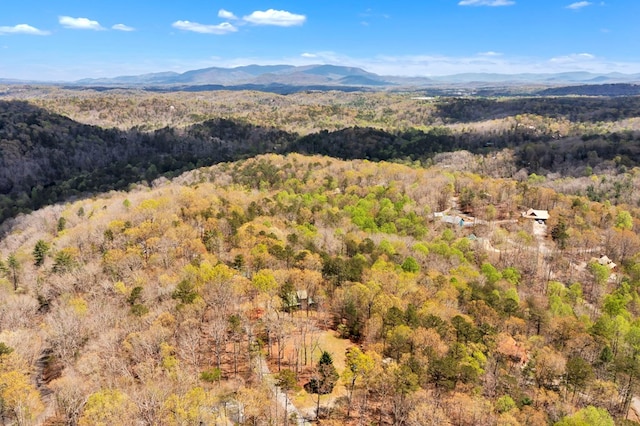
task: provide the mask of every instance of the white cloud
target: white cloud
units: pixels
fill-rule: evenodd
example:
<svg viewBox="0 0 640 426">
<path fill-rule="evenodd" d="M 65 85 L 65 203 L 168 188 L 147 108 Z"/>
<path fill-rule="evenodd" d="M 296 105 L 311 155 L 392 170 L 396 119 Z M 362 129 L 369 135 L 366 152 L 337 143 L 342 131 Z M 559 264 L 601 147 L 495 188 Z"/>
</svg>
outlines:
<svg viewBox="0 0 640 426">
<path fill-rule="evenodd" d="M 493 6 L 491 7 L 500 6 L 507 6 L 514 5 L 516 1 L 510 0 L 461 0 L 457 5 L 466 6 Z"/>
<path fill-rule="evenodd" d="M 502 56 L 502 54 L 498 52 L 491 51 L 487 51 L 485 52 L 479 52 L 478 55 L 479 56 L 493 57 Z"/>
<path fill-rule="evenodd" d="M 229 20 L 236 20 L 238 19 L 236 15 L 231 12 L 224 9 L 220 9 L 218 12 L 218 17 Z"/>
<path fill-rule="evenodd" d="M 359 16 L 363 18 L 376 18 L 391 19 L 391 15 L 390 15 L 386 13 L 374 13 L 374 12 L 371 8 L 367 8 L 364 13 L 359 13 Z"/>
<path fill-rule="evenodd" d="M 595 55 L 588 53 L 578 53 L 576 54 L 572 54 L 564 56 L 554 57 L 548 60 L 553 63 L 564 64 L 573 64 L 581 62 L 590 61 L 596 59 Z"/>
<path fill-rule="evenodd" d="M 116 24 L 111 27 L 114 30 L 122 31 L 127 32 L 135 31 L 135 28 L 128 26 L 124 24 Z"/>
<path fill-rule="evenodd" d="M 289 12 L 287 11 L 270 9 L 265 11 L 255 11 L 249 15 L 243 17 L 244 21 L 257 25 L 269 25 L 286 27 L 303 25 L 306 20 L 306 16 Z"/>
<path fill-rule="evenodd" d="M 184 21 L 177 21 L 172 24 L 174 28 L 186 31 L 190 31 L 198 33 L 207 34 L 211 34 L 222 35 L 238 31 L 237 28 L 233 25 L 227 22 L 222 23 L 217 25 L 210 25 L 187 21 Z"/>
<path fill-rule="evenodd" d="M 38 35 L 48 35 L 51 33 L 48 31 L 44 31 L 34 27 L 27 24 L 20 24 L 13 26 L 0 26 L 0 35 L 9 34 L 17 34 Z"/>
<path fill-rule="evenodd" d="M 301 54 L 301 57 L 306 58 L 317 58 L 318 56 L 317 54 L 311 53 L 306 52 Z"/>
<path fill-rule="evenodd" d="M 87 18 L 75 18 L 67 16 L 59 16 L 59 23 L 66 28 L 71 29 L 94 30 L 105 30 L 97 21 L 91 20 Z"/>
<path fill-rule="evenodd" d="M 592 3 L 588 1 L 578 1 L 580 2 L 575 2 L 565 7 L 568 9 L 576 10 L 592 5 Z"/>
<path fill-rule="evenodd" d="M 241 22 L 236 25 L 242 25 L 245 23 L 251 23 L 257 25 L 268 25 L 288 27 L 291 26 L 302 25 L 306 20 L 306 16 L 291 13 L 286 11 L 270 9 L 265 11 L 255 11 L 249 15 L 243 17 Z M 216 34 L 221 35 L 239 31 L 238 27 L 228 22 L 224 22 L 216 25 L 202 24 L 185 20 L 179 20 L 172 24 L 173 27 L 180 30 L 189 31 L 206 34 Z M 231 12 L 221 8 L 218 12 L 218 17 L 229 20 L 238 20 L 239 18 Z"/>
</svg>

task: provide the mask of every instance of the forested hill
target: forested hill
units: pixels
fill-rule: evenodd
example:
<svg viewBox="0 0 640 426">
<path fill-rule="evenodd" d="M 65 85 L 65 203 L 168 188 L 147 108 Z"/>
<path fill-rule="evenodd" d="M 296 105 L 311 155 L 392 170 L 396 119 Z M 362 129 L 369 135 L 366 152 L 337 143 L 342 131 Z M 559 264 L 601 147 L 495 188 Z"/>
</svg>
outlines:
<svg viewBox="0 0 640 426">
<path fill-rule="evenodd" d="M 100 195 L 46 208 L 20 218 L 0 242 L 0 410 L 4 424 L 80 425 L 284 425 L 284 410 L 295 405 L 296 414 L 320 425 L 559 426 L 629 426 L 640 391 L 640 207 L 596 202 L 509 179 L 496 179 L 436 166 L 427 168 L 361 160 L 343 161 L 327 157 L 271 154 L 196 170 L 156 186 Z M 550 217 L 545 226 L 521 217 L 521 205 L 548 209 Z M 465 227 L 432 213 L 446 210 L 458 216 L 457 207 L 475 211 Z M 263 377 L 274 377 L 281 389 L 277 390 Z M 291 400 L 279 405 L 284 392 Z"/>
<path fill-rule="evenodd" d="M 33 209 L 83 193 L 125 188 L 131 183 L 154 179 L 161 175 L 172 175 L 201 166 L 240 158 L 270 151 L 295 139 L 295 135 L 277 130 L 219 119 L 206 122 L 180 131 L 168 128 L 146 133 L 135 130 L 125 131 L 81 124 L 67 118 L 33 106 L 25 102 L 0 102 L 0 221 L 19 213 Z"/>
<path fill-rule="evenodd" d="M 586 85 L 551 88 L 538 92 L 537 94 L 543 96 L 566 96 L 570 95 L 579 96 L 636 96 L 640 95 L 640 85 L 634 84 L 619 83 L 619 84 Z"/>
<path fill-rule="evenodd" d="M 481 98 L 461 98 L 437 103 L 435 115 L 443 119 L 445 123 L 458 122 L 466 123 L 526 114 L 557 119 L 564 119 L 573 122 L 591 123 L 623 120 L 632 117 L 640 117 L 640 97 L 630 96 L 622 98 L 608 97 L 587 98 L 561 97 L 556 98 L 546 97 L 495 99 Z"/>
<path fill-rule="evenodd" d="M 571 175 L 583 175 L 588 171 L 612 170 L 616 172 L 638 165 L 640 160 L 640 135 L 633 131 L 604 132 L 603 120 L 620 120 L 640 116 L 640 98 L 590 100 L 540 99 L 499 101 L 487 99 L 451 99 L 435 103 L 433 112 L 445 125 L 423 128 L 385 129 L 369 127 L 349 127 L 334 131 L 323 130 L 303 136 L 263 124 L 250 123 L 247 119 L 237 120 L 216 118 L 183 128 L 166 127 L 148 133 L 137 129 L 123 130 L 86 125 L 22 101 L 0 101 L 0 222 L 17 214 L 82 194 L 127 188 L 130 184 L 143 181 L 149 182 L 161 176 L 170 177 L 197 167 L 241 159 L 264 153 L 291 153 L 321 154 L 346 159 L 426 161 L 438 153 L 463 150 L 484 155 L 508 148 L 515 152 L 513 165 L 508 170 L 524 168 L 530 173 L 560 172 Z M 476 120 L 495 120 L 488 124 Z"/>
</svg>

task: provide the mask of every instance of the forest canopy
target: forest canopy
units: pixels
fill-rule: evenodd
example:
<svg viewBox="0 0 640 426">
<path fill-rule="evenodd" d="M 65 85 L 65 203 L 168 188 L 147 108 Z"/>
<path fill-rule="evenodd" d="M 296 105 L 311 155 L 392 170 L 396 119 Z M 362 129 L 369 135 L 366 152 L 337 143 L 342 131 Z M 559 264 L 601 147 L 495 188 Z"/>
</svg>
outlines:
<svg viewBox="0 0 640 426">
<path fill-rule="evenodd" d="M 235 421 L 262 424 L 275 417 L 277 409 L 256 365 L 264 360 L 301 415 L 345 424 L 367 418 L 374 422 L 419 424 L 427 412 L 451 424 L 564 424 L 598 418 L 605 422 L 628 415 L 636 390 L 636 327 L 638 310 L 639 209 L 626 205 L 615 206 L 473 173 L 362 160 L 342 161 L 327 157 L 272 154 L 192 171 L 153 189 L 142 188 L 50 207 L 20 218 L 0 245 L 3 256 L 2 305 L 4 368 L 22 387 L 19 410 L 6 406 L 4 417 L 37 419 L 47 404 L 55 404 L 56 422 L 87 424 L 120 417 L 125 424 L 144 419 L 158 423 Z M 535 224 L 521 217 L 522 204 L 549 209 L 548 235 L 537 233 Z M 470 227 L 447 223 L 434 213 L 458 209 L 466 198 Z M 605 252 L 617 266 L 615 271 L 593 259 Z M 46 390 L 56 396 L 46 402 L 37 396 Z"/>
<path fill-rule="evenodd" d="M 80 94 L 53 90 L 48 97 L 0 102 L 0 206 L 3 222 L 0 243 L 0 416 L 5 424 L 89 425 L 294 424 L 300 418 L 321 424 L 468 425 L 631 425 L 640 422 L 640 213 L 637 98 L 412 99 L 412 95 L 392 93 L 218 94 L 185 99 L 179 94 Z"/>
</svg>

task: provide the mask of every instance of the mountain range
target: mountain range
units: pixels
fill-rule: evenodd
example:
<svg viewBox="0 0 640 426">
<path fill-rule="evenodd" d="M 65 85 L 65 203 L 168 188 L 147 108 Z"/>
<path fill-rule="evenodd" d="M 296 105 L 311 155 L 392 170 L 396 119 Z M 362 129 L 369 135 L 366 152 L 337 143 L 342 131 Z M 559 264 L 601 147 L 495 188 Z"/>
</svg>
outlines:
<svg viewBox="0 0 640 426">
<path fill-rule="evenodd" d="M 313 65 L 307 66 L 273 65 L 265 66 L 253 65 L 230 68 L 214 67 L 189 71 L 182 73 L 167 72 L 99 79 L 82 79 L 73 83 L 80 85 L 148 85 L 157 86 L 174 85 L 220 85 L 227 86 L 250 85 L 283 85 L 306 86 L 311 85 L 378 86 L 389 86 L 397 84 L 389 79 L 359 68 L 330 65 Z"/>
<path fill-rule="evenodd" d="M 567 85 L 585 85 L 632 83 L 640 83 L 640 74 L 605 73 L 601 74 L 588 72 L 501 74 L 497 73 L 468 73 L 443 76 L 382 76 L 359 68 L 335 65 L 315 65 L 297 66 L 281 64 L 283 65 L 250 65 L 231 68 L 213 67 L 187 71 L 182 73 L 170 72 L 163 72 L 107 78 L 87 78 L 63 84 L 75 86 L 136 87 L 175 88 L 206 85 L 239 88 L 245 88 L 276 86 L 290 86 L 315 88 L 340 87 L 392 88 L 451 87 L 479 87 L 495 85 L 520 86 L 528 84 L 549 87 Z M 35 83 L 61 83 L 41 81 L 22 81 L 0 78 L 0 84 Z"/>
</svg>

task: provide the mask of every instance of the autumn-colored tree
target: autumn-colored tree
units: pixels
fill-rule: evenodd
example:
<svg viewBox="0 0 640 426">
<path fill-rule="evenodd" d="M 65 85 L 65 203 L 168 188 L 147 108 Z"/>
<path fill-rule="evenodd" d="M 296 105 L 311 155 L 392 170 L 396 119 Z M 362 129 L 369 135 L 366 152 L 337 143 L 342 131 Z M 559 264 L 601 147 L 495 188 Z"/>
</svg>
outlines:
<svg viewBox="0 0 640 426">
<path fill-rule="evenodd" d="M 67 424 L 77 425 L 85 404 L 90 393 L 89 386 L 76 374 L 69 374 L 50 382 L 49 387 L 53 390 L 57 409 L 62 415 Z"/>
<path fill-rule="evenodd" d="M 348 392 L 348 403 L 346 415 L 346 419 L 350 417 L 351 408 L 355 389 L 358 381 L 366 377 L 373 370 L 374 364 L 372 357 L 365 353 L 363 353 L 358 347 L 352 347 L 347 350 L 345 363 L 346 367 L 342 375 L 343 380 L 347 386 Z"/>
<path fill-rule="evenodd" d="M 251 424 L 255 425 L 272 420 L 271 413 L 271 406 L 272 402 L 269 397 L 270 393 L 269 389 L 262 387 L 243 387 L 238 392 L 236 397 L 241 406 L 240 407 L 240 421 L 243 423 Z"/>
<path fill-rule="evenodd" d="M 614 426 L 614 421 L 610 414 L 605 410 L 601 408 L 597 408 L 592 406 L 587 407 L 582 409 L 571 415 L 564 418 L 555 424 L 555 426 L 589 426 L 593 425 L 610 426 Z"/>
<path fill-rule="evenodd" d="M 28 369 L 23 359 L 10 348 L 4 345 L 0 354 L 0 413 L 3 419 L 7 417 L 19 425 L 25 425 L 32 424 L 44 409 L 39 392 L 32 383 L 28 373 Z"/>
<path fill-rule="evenodd" d="M 171 394 L 164 403 L 165 418 L 164 421 L 169 425 L 200 424 L 215 424 L 217 419 L 216 411 L 214 407 L 216 401 L 214 396 L 208 391 L 201 387 L 195 387 L 188 390 L 183 394 Z"/>
<path fill-rule="evenodd" d="M 83 412 L 78 422 L 79 426 L 99 425 L 99 426 L 131 424 L 136 417 L 136 407 L 127 395 L 118 390 L 112 390 L 106 389 L 94 393 L 89 396 L 84 407 Z"/>
<path fill-rule="evenodd" d="M 566 364 L 566 360 L 562 354 L 545 345 L 535 356 L 535 380 L 539 387 L 553 387 L 565 371 Z"/>
</svg>

